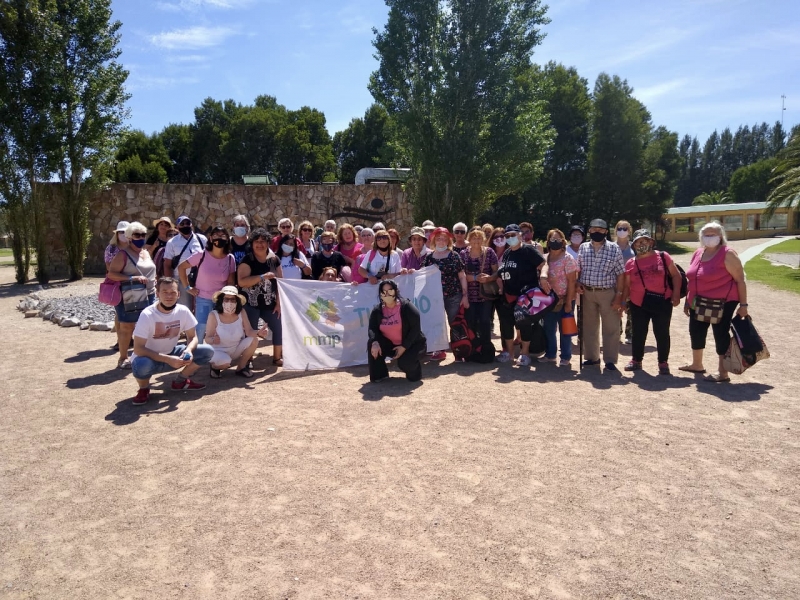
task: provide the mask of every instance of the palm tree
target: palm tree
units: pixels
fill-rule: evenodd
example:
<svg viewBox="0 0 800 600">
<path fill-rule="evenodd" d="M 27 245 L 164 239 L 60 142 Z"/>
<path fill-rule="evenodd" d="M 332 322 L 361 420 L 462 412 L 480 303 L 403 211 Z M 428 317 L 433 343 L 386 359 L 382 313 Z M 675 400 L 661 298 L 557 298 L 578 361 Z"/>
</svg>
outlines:
<svg viewBox="0 0 800 600">
<path fill-rule="evenodd" d="M 717 205 L 730 203 L 730 198 L 726 192 L 716 191 L 718 192 L 706 192 L 694 198 L 692 205 Z"/>
<path fill-rule="evenodd" d="M 796 131 L 785 148 L 778 155 L 778 163 L 772 172 L 773 176 L 770 180 L 772 190 L 767 199 L 768 206 L 764 213 L 764 218 L 769 220 L 778 208 L 785 207 L 790 208 L 800 203 L 800 131 Z"/>
</svg>

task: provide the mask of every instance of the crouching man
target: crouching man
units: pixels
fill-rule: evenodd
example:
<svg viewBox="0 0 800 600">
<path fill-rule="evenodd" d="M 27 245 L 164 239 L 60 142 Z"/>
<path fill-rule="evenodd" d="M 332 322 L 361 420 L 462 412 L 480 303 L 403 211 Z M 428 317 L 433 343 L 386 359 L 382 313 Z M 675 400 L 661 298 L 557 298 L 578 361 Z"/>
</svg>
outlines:
<svg viewBox="0 0 800 600">
<path fill-rule="evenodd" d="M 156 287 L 157 302 L 142 311 L 133 332 L 134 348 L 131 360 L 133 375 L 139 386 L 138 393 L 132 401 L 133 405 L 142 405 L 147 403 L 150 397 L 149 381 L 153 375 L 177 369 L 182 369 L 170 386 L 174 390 L 200 390 L 206 388 L 205 384 L 194 382 L 190 378 L 201 366 L 209 364 L 214 352 L 212 346 L 205 344 L 199 344 L 195 332 L 197 321 L 189 309 L 177 302 L 180 296 L 178 280 L 168 277 L 163 277 L 158 280 Z M 178 343 L 181 331 L 186 333 L 186 343 Z"/>
</svg>

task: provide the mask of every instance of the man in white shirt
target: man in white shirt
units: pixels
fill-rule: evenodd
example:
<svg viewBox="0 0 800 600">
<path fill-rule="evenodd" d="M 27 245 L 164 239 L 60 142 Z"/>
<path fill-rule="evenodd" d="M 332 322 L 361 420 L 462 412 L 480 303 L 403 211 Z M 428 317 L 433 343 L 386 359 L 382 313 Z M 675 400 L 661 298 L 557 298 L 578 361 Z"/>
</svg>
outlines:
<svg viewBox="0 0 800 600">
<path fill-rule="evenodd" d="M 133 333 L 134 347 L 131 362 L 133 375 L 140 388 L 132 401 L 133 405 L 144 405 L 150 400 L 149 382 L 153 375 L 176 369 L 182 369 L 170 386 L 174 390 L 200 390 L 206 388 L 205 384 L 194 382 L 190 378 L 201 366 L 210 364 L 214 351 L 209 344 L 199 344 L 195 332 L 197 321 L 189 309 L 178 303 L 179 291 L 179 282 L 171 277 L 162 277 L 157 283 L 156 290 L 157 302 L 144 309 L 140 315 Z M 181 331 L 186 333 L 186 343 L 178 343 Z"/>
<path fill-rule="evenodd" d="M 207 238 L 202 234 L 194 233 L 192 220 L 186 215 L 180 215 L 176 221 L 176 225 L 180 234 L 175 236 L 168 241 L 164 250 L 164 274 L 168 277 L 173 277 L 177 275 L 177 266 L 194 254 L 205 251 L 207 244 Z M 179 304 L 185 306 L 191 310 L 193 306 L 193 298 L 186 289 L 181 286 Z M 181 282 L 177 279 L 179 287 Z"/>
</svg>

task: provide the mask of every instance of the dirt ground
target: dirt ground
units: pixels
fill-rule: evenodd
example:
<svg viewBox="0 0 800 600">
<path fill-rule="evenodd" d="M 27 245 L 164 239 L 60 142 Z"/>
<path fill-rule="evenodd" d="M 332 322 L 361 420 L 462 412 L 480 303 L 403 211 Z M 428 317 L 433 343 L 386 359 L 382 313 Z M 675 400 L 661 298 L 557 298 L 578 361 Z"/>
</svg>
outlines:
<svg viewBox="0 0 800 600">
<path fill-rule="evenodd" d="M 672 377 L 657 376 L 654 348 L 649 345 L 643 372 L 605 376 L 596 369 L 567 371 L 545 364 L 526 371 L 507 365 L 426 365 L 422 384 L 408 384 L 400 378 L 371 386 L 364 368 L 312 374 L 276 373 L 266 355 L 256 359 L 257 378 L 247 381 L 227 374 L 199 393 L 171 392 L 167 375 L 153 389 L 156 402 L 140 409 L 129 404 L 136 387 L 129 372 L 114 369 L 113 334 L 62 329 L 38 319 L 26 319 L 13 308 L 24 289 L 13 284 L 13 268 L 0 265 L 0 326 L 6 346 L 0 368 L 0 598 L 282 598 L 471 599 L 552 598 L 719 598 L 800 598 L 800 411 L 798 407 L 797 296 L 750 284 L 750 310 L 773 356 L 727 384 L 710 384 L 674 369 L 690 357 L 687 319 L 678 311 L 673 317 Z M 714 367 L 713 342 L 706 351 L 706 367 Z"/>
</svg>

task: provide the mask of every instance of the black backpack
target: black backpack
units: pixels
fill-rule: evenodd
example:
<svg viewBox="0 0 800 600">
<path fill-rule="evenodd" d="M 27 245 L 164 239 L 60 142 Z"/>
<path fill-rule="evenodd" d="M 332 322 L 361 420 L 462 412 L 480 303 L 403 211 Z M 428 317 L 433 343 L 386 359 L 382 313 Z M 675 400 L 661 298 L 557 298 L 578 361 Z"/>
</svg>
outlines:
<svg viewBox="0 0 800 600">
<path fill-rule="evenodd" d="M 688 292 L 688 278 L 683 268 L 673 261 L 672 262 L 676 267 L 681 276 L 680 298 L 685 298 Z M 657 252 L 665 266 L 665 280 L 667 285 L 670 290 L 673 290 L 673 281 L 669 274 L 667 266 L 662 253 L 661 252 Z"/>
</svg>

